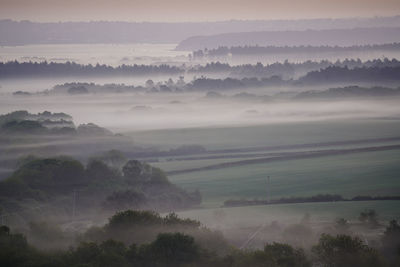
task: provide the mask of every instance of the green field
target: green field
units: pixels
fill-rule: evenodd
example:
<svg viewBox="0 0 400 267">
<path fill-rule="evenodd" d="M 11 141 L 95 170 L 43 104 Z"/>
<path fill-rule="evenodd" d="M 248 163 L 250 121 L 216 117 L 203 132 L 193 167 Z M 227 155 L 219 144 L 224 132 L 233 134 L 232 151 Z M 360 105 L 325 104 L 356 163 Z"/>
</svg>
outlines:
<svg viewBox="0 0 400 267">
<path fill-rule="evenodd" d="M 171 181 L 187 189 L 199 189 L 204 197 L 203 202 L 205 206 L 212 207 L 220 206 L 226 200 L 230 198 L 266 198 L 267 187 L 266 180 L 267 176 L 271 176 L 271 198 L 294 196 L 309 196 L 321 193 L 340 194 L 346 197 L 352 197 L 358 195 L 400 195 L 400 151 L 391 151 L 360 153 L 348 155 L 330 156 L 308 159 L 292 160 L 262 164 L 253 164 L 215 170 L 202 171 L 169 176 Z"/>
<path fill-rule="evenodd" d="M 318 194 L 338 194 L 348 198 L 360 195 L 384 196 L 393 195 L 400 195 L 400 150 L 378 151 L 278 161 L 260 164 L 249 164 L 211 170 L 203 170 L 172 175 L 168 178 L 174 183 L 188 190 L 199 189 L 203 196 L 202 209 L 184 212 L 185 216 L 193 217 L 208 221 L 215 208 L 219 208 L 228 199 L 254 198 L 265 199 L 267 195 L 267 176 L 271 176 L 270 189 L 271 198 L 298 196 L 310 196 Z M 354 140 L 387 138 L 400 136 L 400 124 L 393 120 L 359 120 L 357 121 L 330 121 L 284 124 L 245 127 L 163 130 L 132 133 L 135 143 L 144 145 L 152 143 L 164 148 L 176 147 L 185 144 L 199 144 L 210 150 L 238 148 L 336 142 Z M 318 203 L 266 206 L 258 206 L 223 209 L 228 213 L 238 214 L 237 217 L 258 217 L 263 220 L 267 216 L 278 217 L 284 214 L 290 220 L 301 218 L 305 213 L 312 213 L 321 220 L 330 219 L 340 216 L 356 216 L 365 208 L 374 208 L 387 219 L 400 216 L 400 201 L 376 201 L 374 202 Z M 183 160 L 186 157 L 160 158 L 160 162 L 152 163 L 166 171 L 172 171 L 199 168 L 222 163 L 254 158 L 254 152 L 236 153 L 237 158 L 199 159 Z M 320 147 L 308 147 L 303 149 L 289 148 L 283 152 L 302 150 L 335 149 L 369 146 L 382 146 L 400 142 L 376 142 L 361 144 L 349 144 Z M 258 153 L 280 152 L 276 149 L 256 152 Z M 205 156 L 203 155 L 192 155 L 188 157 Z M 241 220 L 233 217 L 232 221 Z"/>
</svg>

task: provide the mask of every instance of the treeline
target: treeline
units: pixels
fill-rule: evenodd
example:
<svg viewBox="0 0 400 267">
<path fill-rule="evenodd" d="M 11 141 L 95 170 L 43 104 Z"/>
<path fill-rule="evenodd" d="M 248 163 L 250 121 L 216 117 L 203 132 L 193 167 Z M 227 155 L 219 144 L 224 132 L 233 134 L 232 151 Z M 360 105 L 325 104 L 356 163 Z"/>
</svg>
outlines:
<svg viewBox="0 0 400 267">
<path fill-rule="evenodd" d="M 146 88 L 142 86 L 137 86 L 121 84 L 107 84 L 101 85 L 92 83 L 74 82 L 69 82 L 71 83 L 66 83 L 59 85 L 54 86 L 51 90 L 43 92 L 46 94 L 59 93 L 66 93 L 74 95 L 80 94 L 95 93 L 115 93 L 138 92 L 142 92 L 146 90 Z"/>
<path fill-rule="evenodd" d="M 132 93 L 136 92 L 157 93 L 177 93 L 195 91 L 208 91 L 206 96 L 207 98 L 261 100 L 273 100 L 273 96 L 260 95 L 244 92 L 236 94 L 230 97 L 222 95 L 220 91 L 228 91 L 234 89 L 239 89 L 258 88 L 276 86 L 288 86 L 292 87 L 301 86 L 318 83 L 318 80 L 314 80 L 306 78 L 297 80 L 284 80 L 278 76 L 273 76 L 269 78 L 246 78 L 238 79 L 234 78 L 216 79 L 208 78 L 204 77 L 198 78 L 188 83 L 176 84 L 159 83 L 155 84 L 150 87 L 117 85 L 104 85 L 81 83 L 68 83 L 60 85 L 56 85 L 53 89 L 38 93 L 40 95 L 63 94 L 114 93 Z M 367 87 L 363 86 L 351 85 L 353 86 L 335 87 L 324 90 L 311 90 L 289 95 L 288 98 L 301 99 L 326 99 L 345 98 L 368 97 L 381 97 L 396 96 L 400 95 L 400 87 L 395 88 L 380 86 Z M 48 120 L 39 122 L 47 126 L 62 126 L 62 122 L 68 123 L 62 119 L 58 122 Z M 350 83 L 355 84 L 359 83 L 363 84 L 367 82 L 363 78 L 355 79 Z M 136 106 L 130 110 L 134 111 L 150 109 L 145 106 Z M 330 83 L 334 85 L 340 83 L 340 79 L 336 81 L 332 79 Z M 380 81 L 392 85 L 395 81 L 389 80 Z M 390 79 L 398 79 L 394 74 Z M 395 74 L 399 72 L 399 70 L 395 70 Z M 20 95 L 17 91 L 14 95 Z M 319 73 L 323 76 L 323 71 Z M 1 116 L 0 118 L 0 127 L 1 125 Z M 67 122 L 72 124 L 72 121 Z M 79 93 L 77 91 L 79 87 Z"/>
<path fill-rule="evenodd" d="M 66 83 L 61 85 L 57 85 L 52 89 L 41 92 L 38 94 L 53 94 L 62 93 L 75 95 L 79 94 L 98 93 L 116 93 L 145 92 L 154 93 L 161 92 L 166 93 L 192 91 L 216 91 L 236 89 L 259 88 L 263 87 L 278 86 L 292 87 L 324 84 L 329 85 L 343 84 L 362 85 L 369 83 L 379 83 L 386 86 L 391 86 L 400 82 L 400 62 L 396 60 L 391 61 L 387 60 L 382 61 L 378 60 L 363 63 L 360 61 L 337 62 L 338 66 L 330 66 L 315 71 L 311 71 L 297 79 L 289 78 L 284 76 L 290 72 L 290 77 L 295 72 L 293 66 L 289 63 L 264 66 L 261 64 L 238 67 L 239 72 L 246 71 L 237 76 L 246 76 L 235 78 L 230 77 L 224 78 L 208 78 L 204 76 L 196 78 L 189 82 L 185 82 L 183 75 L 175 82 L 171 78 L 167 81 L 154 83 L 152 80 L 148 80 L 144 86 L 136 86 L 121 84 L 110 84 L 100 85 L 92 83 Z M 231 67 L 227 64 L 215 63 L 197 69 L 196 71 L 203 72 L 208 68 L 215 69 L 223 69 L 227 70 L 235 67 Z M 382 93 L 389 95 L 396 94 L 395 90 L 382 90 L 386 87 L 375 87 L 370 89 L 370 93 L 379 95 Z M 356 87 L 346 87 L 344 90 L 350 91 L 350 88 L 357 96 L 357 93 L 366 93 L 367 89 L 356 92 Z M 18 91 L 13 93 L 16 96 L 28 96 L 32 93 Z M 283 75 L 270 75 L 276 72 Z M 314 65 L 314 63 L 310 62 L 310 66 Z M 321 62 L 316 64 L 326 64 Z M 351 68 L 347 65 L 354 66 Z M 356 67 L 360 65 L 363 67 Z"/>
<path fill-rule="evenodd" d="M 83 76 L 126 75 L 134 76 L 147 75 L 176 75 L 182 73 L 181 69 L 177 67 L 163 64 L 161 65 L 123 65 L 116 67 L 98 64 L 96 65 L 83 65 L 72 62 L 61 63 L 49 62 L 25 62 L 11 61 L 6 63 L 2 62 L 0 64 L 0 78 L 36 77 L 72 76 Z"/>
<path fill-rule="evenodd" d="M 276 86 L 301 86 L 305 84 L 296 80 L 284 80 L 278 76 L 274 76 L 269 78 L 249 78 L 237 79 L 233 78 L 217 79 L 202 77 L 181 85 L 173 85 L 159 84 L 148 88 L 131 86 L 118 85 L 110 87 L 107 85 L 95 85 L 87 87 L 85 83 L 80 83 L 57 85 L 52 90 L 44 92 L 47 94 L 70 93 L 71 89 L 79 88 L 86 93 L 102 93 L 137 92 L 138 90 L 149 93 L 168 93 L 194 91 L 208 91 L 207 98 L 228 98 L 217 91 L 228 91 L 234 89 L 241 89 L 245 90 L 249 88 L 258 88 Z M 393 88 L 380 86 L 368 87 L 353 85 L 355 86 L 336 87 L 321 91 L 313 90 L 301 92 L 293 96 L 294 99 L 322 99 L 356 97 L 376 97 L 395 96 L 400 95 L 400 88 Z M 234 95 L 229 98 L 234 99 L 272 100 L 273 97 L 242 92 Z M 137 106 L 132 108 L 132 111 L 146 109 L 146 106 Z M 363 82 L 363 80 L 355 80 L 354 83 Z M 114 88 L 120 88 L 117 90 Z"/>
<path fill-rule="evenodd" d="M 75 267 L 81 266 L 94 267 L 126 267 L 130 266 L 143 267 L 239 267 L 260 266 L 283 267 L 304 267 L 319 266 L 334 267 L 353 266 L 372 267 L 397 266 L 400 262 L 398 249 L 400 237 L 400 225 L 394 220 L 389 223 L 381 239 L 381 245 L 369 246 L 359 237 L 342 234 L 333 235 L 327 234 L 321 234 L 316 244 L 308 251 L 283 243 L 267 243 L 262 249 L 250 250 L 240 250 L 227 244 L 222 235 L 201 226 L 199 222 L 188 219 L 182 219 L 174 214 L 170 214 L 164 217 L 152 212 L 141 212 L 129 210 L 115 214 L 110 218 L 108 223 L 102 227 L 92 227 L 82 235 L 79 242 L 68 249 L 63 248 L 56 251 L 54 246 L 47 250 L 39 249 L 28 242 L 25 235 L 11 231 L 8 226 L 0 226 L 0 266 L 18 267 L 22 266 Z M 33 235 L 48 242 L 59 241 L 62 237 L 61 232 L 50 231 L 46 223 L 32 225 L 29 234 L 31 243 Z M 340 224 L 345 225 L 345 221 Z"/>
<path fill-rule="evenodd" d="M 320 194 L 315 196 L 307 197 L 291 197 L 285 198 L 285 197 L 277 199 L 267 200 L 257 200 L 259 199 L 249 200 L 244 199 L 236 200 L 227 200 L 223 203 L 225 207 L 236 207 L 242 206 L 263 205 L 282 204 L 305 203 L 332 202 L 341 201 L 367 201 L 390 200 L 400 200 L 400 196 L 358 196 L 351 198 L 345 198 L 340 195 L 334 194 Z"/>
<path fill-rule="evenodd" d="M 324 84 L 328 85 L 343 84 L 364 84 L 373 82 L 374 83 L 389 84 L 398 83 L 400 80 L 400 66 L 396 67 L 364 67 L 351 69 L 347 67 L 337 67 L 333 66 L 317 71 L 313 71 L 295 80 L 290 79 L 286 80 L 279 76 L 273 76 L 266 78 L 259 78 L 255 77 L 249 78 L 236 78 L 214 79 L 203 77 L 197 79 L 186 85 L 186 90 L 195 90 L 199 91 L 204 90 L 213 90 L 217 91 L 222 90 L 256 88 L 274 86 L 298 86 L 317 85 Z"/>
<path fill-rule="evenodd" d="M 227 46 L 221 46 L 217 48 L 193 51 L 192 56 L 193 59 L 214 58 L 232 56 L 259 56 L 271 54 L 289 54 L 291 53 L 306 54 L 338 52 L 359 52 L 382 51 L 400 51 L 400 43 L 390 43 L 388 44 L 362 45 L 344 46 L 303 46 L 305 45 L 299 46 L 248 46 L 250 45 L 229 47 Z"/>
<path fill-rule="evenodd" d="M 252 64 L 247 64 L 232 66 L 226 63 L 215 62 L 209 63 L 203 66 L 195 66 L 188 70 L 188 73 L 199 74 L 225 73 L 230 77 L 240 78 L 247 77 L 258 77 L 262 78 L 264 77 L 279 76 L 285 79 L 292 79 L 306 74 L 311 71 L 315 71 L 327 68 L 331 66 L 338 67 L 346 67 L 350 69 L 366 67 L 368 68 L 373 67 L 377 67 L 381 68 L 388 67 L 396 67 L 400 66 L 400 62 L 396 59 L 390 59 L 386 58 L 384 59 L 378 59 L 363 61 L 359 59 L 347 59 L 340 61 L 332 62 L 327 60 L 317 61 L 308 61 L 296 63 L 286 61 L 282 63 L 278 62 L 272 64 L 264 65 L 262 63 Z"/>
<path fill-rule="evenodd" d="M 274 86 L 299 86 L 325 84 L 363 84 L 372 82 L 388 84 L 400 82 L 400 66 L 392 67 L 368 67 L 352 68 L 335 66 L 331 66 L 320 70 L 310 72 L 305 75 L 295 80 L 291 79 L 286 80 L 277 75 L 269 77 L 259 78 L 255 77 L 249 78 L 236 78 L 214 79 L 202 77 L 195 80 L 186 86 L 188 89 L 197 90 L 217 90 L 245 88 L 252 88 Z"/>
<path fill-rule="evenodd" d="M 347 59 L 340 61 L 332 62 L 327 60 L 296 63 L 286 61 L 282 63 L 277 62 L 272 64 L 264 65 L 260 63 L 234 66 L 224 63 L 216 62 L 208 63 L 204 66 L 200 65 L 189 66 L 151 65 L 123 65 L 116 67 L 105 65 L 83 65 L 69 62 L 65 63 L 43 62 L 23 62 L 13 61 L 4 63 L 0 63 L 0 79 L 26 77 L 74 76 L 78 77 L 85 76 L 141 76 L 170 75 L 172 76 L 188 74 L 223 74 L 232 77 L 240 78 L 247 77 L 255 77 L 266 78 L 274 76 L 279 76 L 285 79 L 290 79 L 304 75 L 310 72 L 328 68 L 329 67 L 337 67 L 353 69 L 358 68 L 374 68 L 400 67 L 400 60 L 384 58 L 365 61 L 358 59 Z M 129 88 L 129 86 L 124 86 L 109 84 L 110 89 L 113 85 L 115 91 L 137 90 L 141 90 L 144 88 Z M 76 93 L 84 93 L 81 88 L 76 88 Z M 20 95 L 24 95 L 24 92 L 19 92 Z"/>
<path fill-rule="evenodd" d="M 364 67 L 351 69 L 346 66 L 342 67 L 331 66 L 324 69 L 317 71 L 313 71 L 308 73 L 304 76 L 298 79 L 297 82 L 300 84 L 310 85 L 317 84 L 342 83 L 346 83 L 363 82 L 361 83 L 374 82 L 387 83 L 400 81 L 400 66 L 392 67 Z"/>
</svg>

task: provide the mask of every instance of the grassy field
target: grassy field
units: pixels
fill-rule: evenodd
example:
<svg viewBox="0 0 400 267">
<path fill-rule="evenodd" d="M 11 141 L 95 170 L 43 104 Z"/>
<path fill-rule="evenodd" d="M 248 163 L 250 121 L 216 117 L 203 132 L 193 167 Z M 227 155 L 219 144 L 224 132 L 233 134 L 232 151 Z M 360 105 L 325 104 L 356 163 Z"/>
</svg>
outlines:
<svg viewBox="0 0 400 267">
<path fill-rule="evenodd" d="M 298 196 L 311 196 L 317 194 L 339 194 L 345 197 L 353 197 L 359 195 L 400 195 L 400 150 L 359 153 L 279 161 L 260 164 L 250 164 L 212 170 L 205 170 L 168 176 L 172 182 L 189 190 L 199 189 L 203 196 L 202 209 L 184 212 L 183 215 L 200 219 L 212 224 L 213 212 L 221 206 L 226 199 L 254 198 L 265 199 L 267 195 L 267 176 L 271 177 L 270 190 L 271 198 Z M 395 137 L 400 135 L 400 124 L 392 120 L 361 120 L 357 121 L 335 121 L 282 124 L 248 127 L 165 130 L 131 133 L 136 143 L 144 145 L 152 143 L 164 148 L 176 147 L 183 144 L 199 144 L 210 150 L 251 147 L 292 145 Z M 306 213 L 313 214 L 319 220 L 331 220 L 337 217 L 355 217 L 365 208 L 374 208 L 387 219 L 400 216 L 400 201 L 377 201 L 373 202 L 319 203 L 229 208 L 223 209 L 232 221 L 241 221 L 241 218 L 258 218 L 257 223 L 261 220 L 283 217 L 289 220 L 298 220 Z M 231 158 L 182 160 L 177 157 L 169 161 L 151 163 L 167 171 L 182 170 L 251 158 L 253 153 L 237 153 L 238 158 Z M 389 145 L 389 143 L 374 142 L 369 144 L 350 144 L 318 148 L 305 148 L 305 150 L 350 148 L 352 147 Z"/>
<path fill-rule="evenodd" d="M 178 185 L 188 189 L 199 189 L 204 197 L 203 204 L 207 207 L 214 207 L 222 205 L 223 201 L 232 198 L 266 198 L 267 187 L 266 180 L 267 176 L 271 176 L 271 198 L 294 196 L 309 196 L 322 193 L 340 194 L 346 197 L 352 197 L 358 195 L 400 195 L 400 151 L 391 151 L 373 152 L 305 159 L 293 160 L 260 164 L 253 164 L 228 168 L 195 172 L 169 176 L 170 180 Z"/>
</svg>

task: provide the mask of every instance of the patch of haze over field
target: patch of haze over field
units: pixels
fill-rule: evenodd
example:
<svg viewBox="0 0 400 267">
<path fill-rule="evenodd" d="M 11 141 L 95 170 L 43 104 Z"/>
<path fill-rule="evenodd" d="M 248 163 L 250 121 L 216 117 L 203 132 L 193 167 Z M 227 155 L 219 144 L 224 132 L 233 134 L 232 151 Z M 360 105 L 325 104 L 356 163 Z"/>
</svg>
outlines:
<svg viewBox="0 0 400 267">
<path fill-rule="evenodd" d="M 47 110 L 54 112 L 64 112 L 73 116 L 76 123 L 83 123 L 92 122 L 117 132 L 138 131 L 160 129 L 171 129 L 195 127 L 242 126 L 283 123 L 334 120 L 378 118 L 399 118 L 400 110 L 397 99 L 373 100 L 305 101 L 273 101 L 269 102 L 225 99 L 210 99 L 205 97 L 205 93 L 137 93 L 135 94 L 93 94 L 69 96 L 50 96 L 36 95 L 24 97 L 20 97 L 9 95 L 3 95 L 0 99 L 0 113 L 6 113 L 16 110 L 27 110 L 35 113 Z"/>
</svg>

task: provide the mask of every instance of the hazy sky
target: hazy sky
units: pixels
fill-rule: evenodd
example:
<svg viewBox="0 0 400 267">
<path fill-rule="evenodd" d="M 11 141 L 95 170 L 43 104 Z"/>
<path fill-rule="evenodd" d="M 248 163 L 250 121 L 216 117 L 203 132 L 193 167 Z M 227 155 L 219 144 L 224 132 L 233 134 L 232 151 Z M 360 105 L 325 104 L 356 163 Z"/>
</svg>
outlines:
<svg viewBox="0 0 400 267">
<path fill-rule="evenodd" d="M 235 19 L 290 19 L 294 18 L 349 17 L 384 16 L 400 15 L 400 0 L 0 0 L 0 19 L 8 18 L 19 20 L 27 19 L 34 21 L 79 21 L 98 20 L 131 21 L 209 21 Z"/>
</svg>

